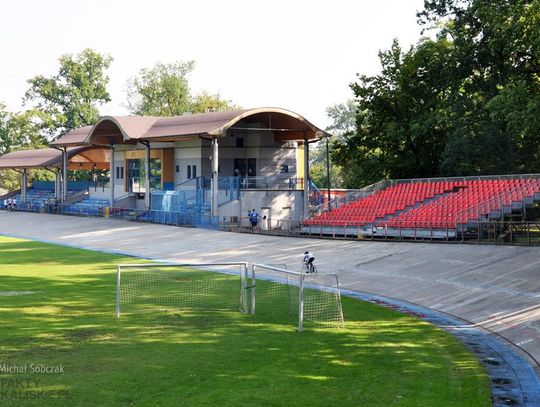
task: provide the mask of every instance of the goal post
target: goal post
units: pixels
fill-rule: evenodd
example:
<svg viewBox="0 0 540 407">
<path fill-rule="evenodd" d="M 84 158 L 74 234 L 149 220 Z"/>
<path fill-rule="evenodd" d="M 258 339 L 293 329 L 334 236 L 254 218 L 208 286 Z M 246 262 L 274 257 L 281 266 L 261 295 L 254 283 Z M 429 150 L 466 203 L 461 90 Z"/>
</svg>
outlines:
<svg viewBox="0 0 540 407">
<path fill-rule="evenodd" d="M 230 310 L 237 309 L 244 314 L 251 313 L 251 299 L 250 292 L 254 279 L 248 277 L 249 270 L 247 262 L 211 262 L 207 263 L 163 263 L 121 264 L 117 265 L 116 288 L 116 315 L 118 319 L 122 313 L 129 309 L 137 310 L 145 307 L 190 308 L 206 310 Z"/>
<path fill-rule="evenodd" d="M 344 322 L 338 276 L 334 274 L 308 274 L 269 265 L 253 263 L 251 275 L 255 281 L 253 285 L 252 294 L 254 298 L 252 305 L 257 304 L 257 310 L 264 308 L 266 303 L 272 306 L 272 312 L 287 312 L 295 316 L 298 326 L 298 331 L 302 333 L 306 322 L 311 322 L 321 326 L 344 327 Z M 270 297 L 273 301 L 265 301 Z"/>
</svg>

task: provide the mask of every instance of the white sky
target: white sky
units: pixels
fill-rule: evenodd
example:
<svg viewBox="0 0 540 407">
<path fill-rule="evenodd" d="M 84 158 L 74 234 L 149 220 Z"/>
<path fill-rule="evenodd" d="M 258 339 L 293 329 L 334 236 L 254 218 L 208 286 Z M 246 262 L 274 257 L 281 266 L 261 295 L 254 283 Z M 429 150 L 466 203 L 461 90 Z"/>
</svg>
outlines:
<svg viewBox="0 0 540 407">
<path fill-rule="evenodd" d="M 156 63 L 195 60 L 196 66 L 189 79 L 194 92 L 204 89 L 230 100 L 244 108 L 277 106 L 289 109 L 305 117 L 322 129 L 330 123 L 324 109 L 334 104 L 343 102 L 353 96 L 348 84 L 355 81 L 357 73 L 374 74 L 379 70 L 377 51 L 389 48 L 393 39 L 398 38 L 403 47 L 407 47 L 420 39 L 420 28 L 416 23 L 415 12 L 423 7 L 423 0 L 266 0 L 200 0 L 196 1 L 166 0 L 94 0 L 90 1 L 62 0 L 3 1 L 0 10 L 0 100 L 12 111 L 22 110 L 21 100 L 28 86 L 25 80 L 38 74 L 50 76 L 57 72 L 59 56 L 66 53 L 75 54 L 89 47 L 115 58 L 109 71 L 112 102 L 100 109 L 102 114 L 125 115 L 125 82 L 143 67 L 151 67 Z"/>
</svg>

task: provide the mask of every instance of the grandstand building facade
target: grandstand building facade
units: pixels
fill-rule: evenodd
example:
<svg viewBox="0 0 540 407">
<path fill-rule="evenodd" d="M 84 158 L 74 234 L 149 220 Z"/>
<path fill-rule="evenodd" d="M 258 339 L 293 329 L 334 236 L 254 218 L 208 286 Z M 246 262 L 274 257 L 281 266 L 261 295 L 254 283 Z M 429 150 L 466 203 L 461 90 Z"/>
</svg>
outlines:
<svg viewBox="0 0 540 407">
<path fill-rule="evenodd" d="M 260 108 L 168 117 L 131 116 L 127 117 L 104 116 L 93 125 L 76 129 L 52 142 L 48 149 L 13 152 L 0 157 L 0 169 L 15 169 L 21 173 L 22 180 L 18 203 L 19 209 L 49 210 L 51 202 L 65 213 L 121 215 L 176 224 L 214 223 L 223 218 L 240 220 L 247 211 L 254 208 L 269 219 L 300 219 L 306 216 L 309 204 L 310 184 L 303 179 L 308 179 L 308 144 L 329 135 L 295 113 L 279 108 Z M 88 170 L 93 174 L 105 169 L 109 176 L 106 184 L 94 179 L 83 188 L 67 181 L 69 170 Z M 34 183 L 34 188 L 28 189 L 27 171 L 32 168 L 45 168 L 55 173 L 56 181 L 52 183 Z"/>
</svg>

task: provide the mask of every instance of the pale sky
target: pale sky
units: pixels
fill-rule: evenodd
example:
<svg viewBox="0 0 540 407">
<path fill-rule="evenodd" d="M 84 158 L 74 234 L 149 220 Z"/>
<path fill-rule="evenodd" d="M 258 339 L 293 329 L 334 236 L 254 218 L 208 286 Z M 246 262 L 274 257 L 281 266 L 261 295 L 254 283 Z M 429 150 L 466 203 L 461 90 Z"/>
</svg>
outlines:
<svg viewBox="0 0 540 407">
<path fill-rule="evenodd" d="M 196 1 L 166 0 L 141 1 L 107 0 L 80 1 L 72 0 L 3 1 L 0 7 L 0 100 L 12 111 L 22 111 L 22 97 L 28 88 L 27 79 L 39 74 L 50 77 L 58 71 L 58 58 L 65 53 L 75 54 L 89 47 L 115 58 L 109 71 L 112 102 L 100 108 L 101 114 L 125 115 L 125 82 L 142 68 L 152 67 L 156 62 L 196 61 L 195 69 L 189 80 L 194 93 L 204 89 L 245 108 L 276 106 L 292 110 L 324 129 L 329 123 L 325 109 L 333 104 L 342 103 L 353 96 L 348 84 L 355 81 L 357 73 L 374 74 L 379 70 L 378 50 L 389 48 L 396 37 L 405 48 L 420 39 L 420 28 L 416 22 L 416 11 L 422 9 L 423 0 L 274 0 L 270 1 L 242 0 L 200 0 Z"/>
</svg>

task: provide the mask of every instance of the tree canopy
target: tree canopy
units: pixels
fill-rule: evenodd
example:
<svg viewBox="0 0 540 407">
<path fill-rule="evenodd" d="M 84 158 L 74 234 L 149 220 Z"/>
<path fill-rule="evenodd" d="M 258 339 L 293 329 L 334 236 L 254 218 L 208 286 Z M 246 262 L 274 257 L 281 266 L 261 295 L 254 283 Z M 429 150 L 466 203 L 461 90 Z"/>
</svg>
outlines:
<svg viewBox="0 0 540 407">
<path fill-rule="evenodd" d="M 197 95 L 192 94 L 189 84 L 188 76 L 193 70 L 195 65 L 194 61 L 166 64 L 157 64 L 151 69 L 145 68 L 140 70 L 138 75 L 128 80 L 127 87 L 127 107 L 131 114 L 155 116 L 177 116 L 186 113 L 203 113 L 209 111 L 230 109 L 236 107 L 229 101 L 221 99 L 219 95 L 204 91 Z"/>
<path fill-rule="evenodd" d="M 43 136 L 49 140 L 53 140 L 75 128 L 93 124 L 99 117 L 98 105 L 111 101 L 107 86 L 109 79 L 105 74 L 113 59 L 109 56 L 101 54 L 91 49 L 86 49 L 77 55 L 65 54 L 59 58 L 60 67 L 57 74 L 51 77 L 47 77 L 40 75 L 28 80 L 30 86 L 24 97 L 24 101 L 32 106 L 31 113 L 34 117 L 34 121 L 39 124 Z"/>
<path fill-rule="evenodd" d="M 347 185 L 353 187 L 363 185 L 384 178 L 400 178 L 532 172 L 540 172 L 540 32 L 540 0 L 511 2 L 476 0 L 426 0 L 424 10 L 418 14 L 420 24 L 426 29 L 437 29 L 435 39 L 422 38 L 413 48 L 403 51 L 396 40 L 389 50 L 380 52 L 381 72 L 374 76 L 359 75 L 357 82 L 351 85 L 357 105 L 356 130 L 337 145 L 333 152 L 334 160 L 344 168 Z"/>
<path fill-rule="evenodd" d="M 326 131 L 334 136 L 328 140 L 330 150 L 334 149 L 336 144 L 343 140 L 344 137 L 353 133 L 355 128 L 356 106 L 353 99 L 349 99 L 344 103 L 332 105 L 326 109 L 326 113 L 332 121 L 330 125 L 326 127 Z M 327 162 L 326 145 L 326 140 L 312 145 L 313 149 L 310 153 L 310 177 L 315 184 L 321 188 L 328 188 Z M 335 162 L 330 162 L 330 186 L 333 188 L 342 188 L 344 184 L 344 175 L 342 167 Z"/>
</svg>

